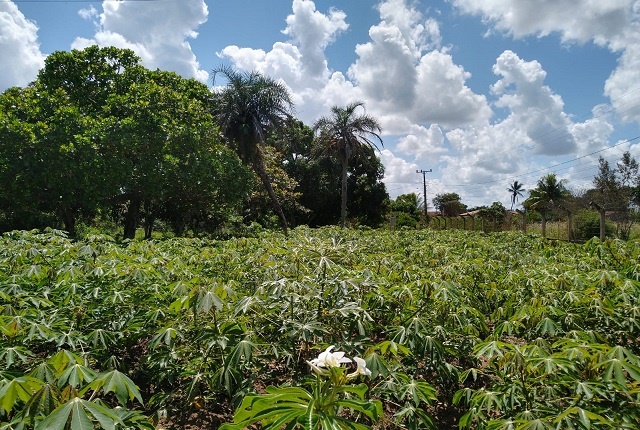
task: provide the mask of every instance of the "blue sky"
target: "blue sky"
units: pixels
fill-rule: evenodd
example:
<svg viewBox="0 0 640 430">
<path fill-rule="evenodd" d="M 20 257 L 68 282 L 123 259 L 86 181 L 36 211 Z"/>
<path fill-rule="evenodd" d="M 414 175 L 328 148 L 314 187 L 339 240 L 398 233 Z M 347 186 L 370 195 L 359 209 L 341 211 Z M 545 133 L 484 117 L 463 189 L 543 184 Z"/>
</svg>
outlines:
<svg viewBox="0 0 640 430">
<path fill-rule="evenodd" d="M 0 90 L 32 81 L 48 53 L 96 44 L 134 48 L 147 67 L 167 69 L 208 82 L 209 72 L 223 63 L 268 74 L 287 83 L 296 101 L 297 115 L 309 125 L 333 105 L 343 105 L 355 99 L 365 101 L 368 113 L 377 116 L 383 125 L 385 146 L 380 155 L 386 170 L 385 182 L 392 197 L 405 192 L 422 192 L 422 175 L 415 174 L 416 169 L 433 169 L 428 176 L 428 199 L 441 192 L 457 192 L 470 207 L 500 201 L 509 206 L 508 185 L 516 179 L 530 189 L 541 176 L 553 170 L 574 189 L 589 188 L 600 155 L 615 163 L 626 149 L 640 160 L 639 141 L 624 142 L 640 135 L 640 0 L 553 0 L 435 0 L 431 1 L 385 0 L 377 2 L 346 0 L 274 0 L 214 1 L 210 0 L 74 1 L 0 1 Z"/>
</svg>

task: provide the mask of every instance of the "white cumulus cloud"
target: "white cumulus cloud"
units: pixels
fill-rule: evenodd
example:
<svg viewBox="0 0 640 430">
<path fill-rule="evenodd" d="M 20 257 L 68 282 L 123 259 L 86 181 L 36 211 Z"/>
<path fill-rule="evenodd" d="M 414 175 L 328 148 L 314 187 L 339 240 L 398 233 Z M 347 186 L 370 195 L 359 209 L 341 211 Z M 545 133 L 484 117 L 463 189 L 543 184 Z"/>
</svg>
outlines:
<svg viewBox="0 0 640 430">
<path fill-rule="evenodd" d="M 549 156 L 575 156 L 586 155 L 606 147 L 613 128 L 609 121 L 609 116 L 600 107 L 594 108 L 592 117 L 582 122 L 573 121 L 563 110 L 564 105 L 561 97 L 545 84 L 546 72 L 537 60 L 525 61 L 512 51 L 505 51 L 497 58 L 493 68 L 494 73 L 500 77 L 491 88 L 498 97 L 496 105 L 508 110 L 509 114 L 502 120 L 493 124 L 458 128 L 445 133 L 453 151 L 443 155 L 440 159 L 443 164 L 442 177 L 447 179 L 446 184 L 470 185 L 460 188 L 467 191 L 465 200 L 472 204 L 487 204 L 492 197 L 507 203 L 508 195 L 504 193 L 505 184 L 516 175 L 526 172 L 535 172 L 534 177 L 542 175 L 541 163 L 549 164 L 533 156 L 537 154 L 548 156 L 544 160 L 549 161 Z M 535 186 L 533 177 L 518 177 L 520 181 L 531 187 Z M 573 172 L 569 170 L 564 177 L 571 176 Z"/>
<path fill-rule="evenodd" d="M 182 0 L 178 2 L 126 2 L 104 1 L 102 5 L 103 12 L 99 15 L 98 30 L 91 39 L 77 38 L 71 47 L 80 49 L 93 44 L 133 49 L 142 59 L 144 65 L 148 68 L 170 70 L 189 78 L 193 77 L 206 83 L 209 76 L 208 72 L 201 69 L 188 41 L 189 39 L 197 37 L 197 28 L 207 20 L 208 10 L 204 0 Z M 97 15 L 90 9 L 80 13 L 88 19 Z"/>
<path fill-rule="evenodd" d="M 0 92 L 12 86 L 24 86 L 35 79 L 38 72 L 44 65 L 45 56 L 40 50 L 37 34 L 38 28 L 36 23 L 27 19 L 12 1 L 0 2 L 0 59 Z"/>
<path fill-rule="evenodd" d="M 370 29 L 369 34 L 371 41 L 356 47 L 358 58 L 349 70 L 349 75 L 369 98 L 377 103 L 381 112 L 403 112 L 413 123 L 437 123 L 446 127 L 460 126 L 465 124 L 486 122 L 491 117 L 491 111 L 484 96 L 476 94 L 465 84 L 470 75 L 462 66 L 455 64 L 447 49 L 441 47 L 441 38 L 437 21 L 432 18 L 425 19 L 421 12 L 403 0 L 386 0 L 379 5 L 381 22 Z"/>
<path fill-rule="evenodd" d="M 604 1 L 584 0 L 451 0 L 462 12 L 482 16 L 485 21 L 497 30 L 519 38 L 530 35 L 545 36 L 557 32 L 565 43 L 585 43 L 591 41 L 621 55 L 618 66 L 605 83 L 604 91 L 615 106 L 619 106 L 618 113 L 623 120 L 640 122 L 640 107 L 630 108 L 628 102 L 636 95 L 630 94 L 637 90 L 640 79 L 640 0 L 608 0 Z"/>
</svg>

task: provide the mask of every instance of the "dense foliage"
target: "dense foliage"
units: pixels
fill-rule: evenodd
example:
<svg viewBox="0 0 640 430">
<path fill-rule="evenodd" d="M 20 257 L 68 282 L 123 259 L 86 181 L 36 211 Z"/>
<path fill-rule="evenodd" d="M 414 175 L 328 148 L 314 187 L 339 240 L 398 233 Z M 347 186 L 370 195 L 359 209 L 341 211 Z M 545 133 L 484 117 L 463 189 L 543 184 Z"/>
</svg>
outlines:
<svg viewBox="0 0 640 430">
<path fill-rule="evenodd" d="M 225 210 L 235 210 L 251 189 L 251 176 L 234 153 L 227 148 L 208 109 L 212 95 L 207 86 L 192 79 L 185 79 L 174 73 L 144 69 L 132 51 L 93 46 L 81 51 L 57 52 L 49 55 L 35 82 L 25 88 L 11 88 L 0 96 L 0 229 L 23 228 L 57 225 L 51 218 L 61 220 L 65 230 L 74 235 L 78 219 L 90 219 L 99 213 L 112 213 L 122 222 L 124 237 L 132 239 L 143 219 L 149 237 L 156 219 L 163 219 L 179 235 L 188 226 L 205 222 Z"/>
<path fill-rule="evenodd" d="M 296 228 L 288 237 L 268 231 L 258 237 L 218 241 L 186 239 L 118 243 L 102 235 L 75 242 L 60 232 L 9 232 L 0 238 L 0 394 L 0 429 L 118 428 L 149 428 L 146 416 L 165 420 L 165 427 L 188 428 L 195 415 L 209 429 L 229 421 L 247 393 L 277 392 L 287 386 L 304 388 L 312 379 L 307 361 L 332 344 L 352 357 L 363 357 L 372 373 L 362 397 L 383 402 L 385 415 L 373 428 L 553 429 L 628 429 L 640 427 L 640 349 L 637 341 L 640 330 L 640 243 L 592 240 L 584 245 L 550 243 L 538 237 L 520 234 L 453 231 L 390 231 Z M 353 411 L 350 420 L 370 424 L 365 416 Z"/>
<path fill-rule="evenodd" d="M 205 84 L 169 72 L 144 68 L 132 50 L 92 46 L 83 50 L 59 51 L 50 54 L 36 80 L 24 88 L 10 88 L 0 96 L 0 231 L 50 227 L 63 228 L 75 237 L 78 224 L 92 226 L 110 220 L 121 224 L 123 238 L 134 239 L 138 227 L 143 227 L 148 239 L 157 225 L 180 236 L 188 232 L 220 234 L 231 226 L 256 222 L 271 227 L 269 206 L 286 232 L 288 224 L 326 225 L 339 219 L 341 162 L 327 156 L 313 157 L 314 132 L 293 117 L 293 106 L 287 89 L 283 84 L 257 72 L 244 73 L 225 67 L 215 70 L 228 84 L 212 92 Z M 382 181 L 383 167 L 372 150 L 354 153 L 344 182 L 353 203 L 349 221 L 377 226 L 383 221 L 388 195 Z"/>
</svg>

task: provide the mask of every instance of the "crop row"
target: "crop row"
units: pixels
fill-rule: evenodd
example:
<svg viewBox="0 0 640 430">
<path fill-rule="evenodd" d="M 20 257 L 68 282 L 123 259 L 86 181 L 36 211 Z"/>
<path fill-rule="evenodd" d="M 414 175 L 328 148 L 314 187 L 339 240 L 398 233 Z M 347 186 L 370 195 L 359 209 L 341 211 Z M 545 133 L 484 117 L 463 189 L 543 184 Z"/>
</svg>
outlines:
<svg viewBox="0 0 640 430">
<path fill-rule="evenodd" d="M 352 356 L 363 357 L 372 373 L 366 396 L 384 402 L 384 415 L 373 428 L 547 429 L 632 428 L 640 427 L 640 304 L 640 243 L 592 240 L 583 245 L 548 242 L 537 236 L 513 232 L 487 234 L 467 231 L 395 231 L 296 228 L 288 237 L 272 232 L 231 240 L 180 239 L 118 243 L 102 235 L 75 242 L 59 231 L 7 233 L 0 240 L 0 369 L 0 429 L 61 428 L 154 428 L 152 422 L 185 429 L 200 419 L 211 429 L 230 419 L 248 392 L 263 393 L 266 386 L 305 386 L 311 377 L 307 361 L 332 344 Z M 367 423 L 366 417 L 355 415 L 353 421 Z"/>
</svg>

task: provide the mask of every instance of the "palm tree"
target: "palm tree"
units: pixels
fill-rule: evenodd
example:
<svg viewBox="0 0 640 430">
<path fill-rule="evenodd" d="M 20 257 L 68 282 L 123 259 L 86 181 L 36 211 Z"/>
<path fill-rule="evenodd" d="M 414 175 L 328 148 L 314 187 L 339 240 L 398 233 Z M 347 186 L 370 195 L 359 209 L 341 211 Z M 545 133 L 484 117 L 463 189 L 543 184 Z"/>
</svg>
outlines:
<svg viewBox="0 0 640 430">
<path fill-rule="evenodd" d="M 283 230 L 287 235 L 288 227 L 284 213 L 275 193 L 270 179 L 266 170 L 263 149 L 268 131 L 270 129 L 283 127 L 285 123 L 291 116 L 293 105 L 290 93 L 284 84 L 255 71 L 244 73 L 238 71 L 231 67 L 223 66 L 213 71 L 213 81 L 218 74 L 227 79 L 227 85 L 217 95 L 215 100 L 214 113 L 222 132 L 233 145 L 241 160 L 247 165 L 251 165 L 256 173 L 260 178 L 270 198 L 275 212 L 279 218 Z"/>
<path fill-rule="evenodd" d="M 345 228 L 347 212 L 347 173 L 351 156 L 362 148 L 367 147 L 374 149 L 379 149 L 370 137 L 375 137 L 382 146 L 381 127 L 375 118 L 364 113 L 355 112 L 360 108 L 364 109 L 364 103 L 356 100 L 345 107 L 332 106 L 330 117 L 321 117 L 314 124 L 313 129 L 318 135 L 317 144 L 323 153 L 336 156 L 341 164 L 341 225 Z"/>
<path fill-rule="evenodd" d="M 507 191 L 511 192 L 511 201 L 512 203 L 511 210 L 513 210 L 513 208 L 518 199 L 519 195 L 521 197 L 523 196 L 522 192 L 526 190 L 523 188 L 523 184 L 518 182 L 516 179 L 510 186 Z"/>
<path fill-rule="evenodd" d="M 542 235 L 546 238 L 546 217 L 547 211 L 565 201 L 569 196 L 569 192 L 564 185 L 564 180 L 558 180 L 555 173 L 550 173 L 539 179 L 537 183 L 537 187 L 531 191 L 530 196 L 525 203 L 527 207 L 537 210 L 541 214 L 542 220 Z"/>
</svg>

